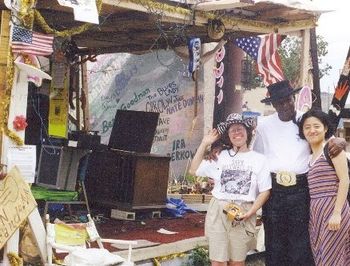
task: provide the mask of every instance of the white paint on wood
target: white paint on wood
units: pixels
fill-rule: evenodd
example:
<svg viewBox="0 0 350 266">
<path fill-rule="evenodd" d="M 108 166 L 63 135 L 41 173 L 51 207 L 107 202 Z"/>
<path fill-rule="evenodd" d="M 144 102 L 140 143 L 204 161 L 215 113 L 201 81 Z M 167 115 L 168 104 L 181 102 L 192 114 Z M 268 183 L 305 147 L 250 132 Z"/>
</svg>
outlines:
<svg viewBox="0 0 350 266">
<path fill-rule="evenodd" d="M 213 119 L 214 103 L 214 99 L 216 99 L 215 94 L 215 78 L 214 74 L 215 60 L 215 56 L 211 57 L 203 66 L 203 74 L 204 72 L 203 78 L 204 100 L 203 109 L 204 107 L 204 113 L 203 117 L 204 121 L 203 134 L 207 134 L 208 130 L 212 128 Z M 203 45 L 203 53 L 206 53 L 214 49 L 217 43 L 209 43 Z"/>
<path fill-rule="evenodd" d="M 26 117 L 27 106 L 28 86 L 28 81 L 26 73 L 15 68 L 14 79 L 14 84 L 11 93 L 9 112 L 8 123 L 8 127 L 10 130 L 15 132 L 18 136 L 24 140 L 25 134 L 25 130 L 19 131 L 15 131 L 13 127 L 13 122 L 14 118 L 18 115 L 22 115 Z M 2 157 L 1 160 L 2 163 L 7 165 L 7 156 L 9 147 L 14 144 L 6 135 L 3 135 Z"/>
<path fill-rule="evenodd" d="M 251 5 L 253 5 L 253 1 L 235 0 L 220 0 L 216 1 L 212 1 L 202 2 L 198 4 L 195 6 L 195 10 L 206 11 L 211 11 L 218 10 L 239 8 Z"/>
<path fill-rule="evenodd" d="M 17 229 L 8 241 L 7 241 L 5 246 L 4 247 L 4 251 L 3 262 L 2 266 L 11 266 L 11 265 L 8 258 L 6 254 L 12 252 L 16 254 L 18 254 L 19 246 L 19 229 Z"/>
<path fill-rule="evenodd" d="M 46 230 L 39 212 L 37 208 L 35 208 L 29 216 L 28 219 L 31 228 L 36 241 L 37 246 L 38 246 L 41 257 L 43 263 L 47 263 L 47 258 L 46 237 Z"/>
<path fill-rule="evenodd" d="M 47 263 L 47 259 L 46 236 L 46 231 L 41 217 L 39 212 L 36 207 L 28 217 L 28 221 L 33 232 L 34 237 L 39 250 L 42 261 L 44 264 Z M 19 245 L 20 241 L 19 236 L 19 230 L 18 228 L 11 237 L 6 243 L 4 247 L 4 255 L 3 260 L 1 266 L 11 266 L 11 265 L 6 255 L 11 252 L 18 254 L 19 250 Z"/>
<path fill-rule="evenodd" d="M 8 128 L 13 131 L 24 140 L 25 135 L 25 131 L 24 130 L 20 131 L 15 131 L 13 127 L 13 122 L 16 116 L 22 115 L 26 117 L 27 107 L 28 85 L 27 73 L 23 71 L 19 71 L 16 67 L 15 69 L 15 73 L 14 77 L 15 77 L 14 83 L 15 83 L 12 89 L 10 107 L 8 121 Z"/>
</svg>

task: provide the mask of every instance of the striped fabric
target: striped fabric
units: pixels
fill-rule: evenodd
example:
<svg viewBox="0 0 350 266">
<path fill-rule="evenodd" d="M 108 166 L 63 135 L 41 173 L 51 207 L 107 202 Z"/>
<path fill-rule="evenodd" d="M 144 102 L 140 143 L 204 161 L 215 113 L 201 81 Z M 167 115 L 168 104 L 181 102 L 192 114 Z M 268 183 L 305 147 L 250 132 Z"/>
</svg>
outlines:
<svg viewBox="0 0 350 266">
<path fill-rule="evenodd" d="M 284 76 L 282 68 L 281 60 L 277 50 L 282 41 L 282 36 L 278 34 L 270 34 L 256 37 L 256 36 L 245 37 L 241 38 L 237 38 L 234 40 L 235 44 L 243 50 L 257 62 L 257 69 L 258 73 L 262 75 L 264 84 L 267 86 L 278 81 L 284 80 Z"/>
<path fill-rule="evenodd" d="M 27 29 L 14 25 L 12 33 L 12 40 L 11 44 L 13 53 L 21 53 L 40 56 L 47 56 L 53 54 L 53 45 L 54 35 L 49 35 L 43 34 L 31 31 Z"/>
<path fill-rule="evenodd" d="M 342 215 L 341 228 L 337 231 L 330 231 L 327 227 L 334 208 L 338 187 L 338 179 L 333 168 L 328 163 L 323 154 L 311 167 L 308 174 L 308 179 L 310 194 L 310 215 L 309 230 L 312 250 L 316 266 L 339 266 L 350 265 L 350 210 L 347 200 L 343 208 Z"/>
</svg>

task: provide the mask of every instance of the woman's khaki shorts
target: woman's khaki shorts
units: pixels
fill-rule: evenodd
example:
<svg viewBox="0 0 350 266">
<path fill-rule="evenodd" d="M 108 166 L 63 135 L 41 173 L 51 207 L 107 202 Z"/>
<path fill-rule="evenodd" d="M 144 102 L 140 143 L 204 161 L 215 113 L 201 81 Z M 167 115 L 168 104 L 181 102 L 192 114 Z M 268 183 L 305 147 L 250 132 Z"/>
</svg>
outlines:
<svg viewBox="0 0 350 266">
<path fill-rule="evenodd" d="M 231 222 L 223 212 L 223 208 L 230 202 L 219 200 L 213 197 L 208 206 L 205 223 L 205 234 L 208 239 L 209 245 L 209 254 L 210 260 L 219 262 L 232 261 L 245 261 L 246 256 L 248 251 L 256 248 L 256 237 L 257 233 L 256 226 L 256 217 L 255 215 L 245 222 Z M 252 205 L 252 203 L 243 203 L 239 204 L 244 211 L 247 211 Z"/>
</svg>

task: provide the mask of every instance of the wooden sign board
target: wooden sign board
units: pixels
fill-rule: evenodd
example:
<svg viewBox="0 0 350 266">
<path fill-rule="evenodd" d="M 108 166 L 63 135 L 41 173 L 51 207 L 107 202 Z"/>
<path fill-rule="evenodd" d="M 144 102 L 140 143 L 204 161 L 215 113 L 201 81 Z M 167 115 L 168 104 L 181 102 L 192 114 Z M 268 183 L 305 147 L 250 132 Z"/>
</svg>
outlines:
<svg viewBox="0 0 350 266">
<path fill-rule="evenodd" d="M 24 180 L 18 168 L 17 167 L 13 167 L 4 179 L 5 180 L 0 181 L 0 249 L 5 245 L 7 241 L 12 235 L 20 226 L 22 222 L 26 220 L 29 215 L 34 209 L 37 205 L 35 200 L 28 185 Z"/>
<path fill-rule="evenodd" d="M 349 48 L 346 60 L 343 68 L 336 88 L 335 87 L 335 92 L 333 96 L 330 108 L 328 113 L 334 126 L 337 127 L 340 119 L 341 118 L 347 117 L 346 112 L 347 114 L 347 110 L 344 108 L 347 100 L 350 88 L 350 46 Z"/>
</svg>

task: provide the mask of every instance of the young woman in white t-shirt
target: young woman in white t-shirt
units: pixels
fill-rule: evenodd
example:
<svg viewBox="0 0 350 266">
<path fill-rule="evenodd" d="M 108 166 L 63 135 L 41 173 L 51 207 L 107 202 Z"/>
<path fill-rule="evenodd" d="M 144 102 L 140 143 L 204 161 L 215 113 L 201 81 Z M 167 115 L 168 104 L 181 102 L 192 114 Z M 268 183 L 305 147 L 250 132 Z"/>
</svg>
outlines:
<svg viewBox="0 0 350 266">
<path fill-rule="evenodd" d="M 267 164 L 266 159 L 263 155 L 249 149 L 249 145 L 252 138 L 253 124 L 252 118 L 244 119 L 240 114 L 234 113 L 229 115 L 225 121 L 219 124 L 217 129 L 212 129 L 203 139 L 192 161 L 189 172 L 198 176 L 203 176 L 208 177 L 214 180 L 214 188 L 212 192 L 213 197 L 209 204 L 205 222 L 205 233 L 208 238 L 209 246 L 209 256 L 213 266 L 240 266 L 245 265 L 245 259 L 248 251 L 255 248 L 256 244 L 256 211 L 261 208 L 270 195 L 271 183 L 270 173 Z M 223 140 L 228 145 L 228 149 L 221 151 L 216 161 L 205 160 L 204 156 L 208 148 L 219 139 Z"/>
</svg>

